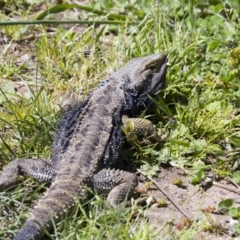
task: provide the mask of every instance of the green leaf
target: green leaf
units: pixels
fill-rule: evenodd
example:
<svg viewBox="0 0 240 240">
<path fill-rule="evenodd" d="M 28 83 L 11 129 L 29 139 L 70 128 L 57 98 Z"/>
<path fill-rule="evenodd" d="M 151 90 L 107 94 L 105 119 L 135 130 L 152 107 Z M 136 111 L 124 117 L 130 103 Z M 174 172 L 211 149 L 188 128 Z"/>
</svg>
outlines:
<svg viewBox="0 0 240 240">
<path fill-rule="evenodd" d="M 222 201 L 218 204 L 218 208 L 222 210 L 228 210 L 232 207 L 234 203 L 233 199 L 226 199 Z"/>
<path fill-rule="evenodd" d="M 189 147 L 190 147 L 190 143 L 188 142 L 186 142 L 178 140 L 170 140 L 171 142 L 176 144 L 180 146 Z"/>
<path fill-rule="evenodd" d="M 203 170 L 201 170 L 196 172 L 194 177 L 192 178 L 191 179 L 192 184 L 197 184 L 201 182 L 202 180 L 203 178 L 204 180 L 205 174 Z"/>
<path fill-rule="evenodd" d="M 215 49 L 219 46 L 220 42 L 216 40 L 212 41 L 208 44 L 208 47 L 209 51 L 213 51 Z"/>
<path fill-rule="evenodd" d="M 232 174 L 232 178 L 235 183 L 239 184 L 240 182 L 240 171 L 236 171 Z"/>
<path fill-rule="evenodd" d="M 213 64 L 212 64 L 210 68 L 211 70 L 212 71 L 218 73 L 219 73 L 221 69 L 221 65 L 217 63 Z"/>
<path fill-rule="evenodd" d="M 232 207 L 231 209 L 230 207 L 229 214 L 229 215 L 236 219 L 239 219 L 240 217 L 240 207 L 234 208 L 236 207 Z"/>
</svg>

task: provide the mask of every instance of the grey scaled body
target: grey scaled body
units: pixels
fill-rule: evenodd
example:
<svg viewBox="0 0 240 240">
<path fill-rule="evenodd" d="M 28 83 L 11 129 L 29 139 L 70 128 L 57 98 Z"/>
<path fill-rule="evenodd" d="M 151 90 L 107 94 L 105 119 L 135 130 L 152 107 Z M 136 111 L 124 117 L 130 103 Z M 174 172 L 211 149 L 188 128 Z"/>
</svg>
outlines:
<svg viewBox="0 0 240 240">
<path fill-rule="evenodd" d="M 16 184 L 19 174 L 31 176 L 38 180 L 52 183 L 42 199 L 36 205 L 26 222 L 14 238 L 16 240 L 20 240 L 41 239 L 45 231 L 51 230 L 53 220 L 57 223 L 60 216 L 69 209 L 76 204 L 84 193 L 86 186 L 95 188 L 100 193 L 108 194 L 107 199 L 112 206 L 116 206 L 124 200 L 127 193 L 130 196 L 137 184 L 137 179 L 136 174 L 114 169 L 114 165 L 118 159 L 124 138 L 121 129 L 123 115 L 130 117 L 136 117 L 146 108 L 152 103 L 148 96 L 154 97 L 158 91 L 164 87 L 166 71 L 167 59 L 164 54 L 155 54 L 145 57 L 137 58 L 133 59 L 120 69 L 101 82 L 98 88 L 89 95 L 84 102 L 78 104 L 71 110 L 65 113 L 58 125 L 55 133 L 50 160 L 43 160 L 17 159 L 13 161 L 4 168 L 0 178 L 0 190 L 3 191 Z"/>
</svg>

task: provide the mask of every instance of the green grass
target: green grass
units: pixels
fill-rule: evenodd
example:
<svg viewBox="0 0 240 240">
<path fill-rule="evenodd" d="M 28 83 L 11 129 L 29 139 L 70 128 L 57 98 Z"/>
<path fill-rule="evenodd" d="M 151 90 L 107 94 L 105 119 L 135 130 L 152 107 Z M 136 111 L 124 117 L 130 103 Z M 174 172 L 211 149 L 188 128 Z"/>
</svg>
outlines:
<svg viewBox="0 0 240 240">
<path fill-rule="evenodd" d="M 99 14 L 87 11 L 81 11 L 81 20 L 95 20 L 96 24 L 83 25 L 83 31 L 75 25 L 50 25 L 54 32 L 50 32 L 47 25 L 17 26 L 7 25 L 1 28 L 2 38 L 10 41 L 0 46 L 0 89 L 0 166 L 2 167 L 15 158 L 47 158 L 50 154 L 52 138 L 56 124 L 61 115 L 59 106 L 69 93 L 78 92 L 80 101 L 97 85 L 98 81 L 119 68 L 132 58 L 159 52 L 168 53 L 169 63 L 166 88 L 160 94 L 161 99 L 156 102 L 156 109 L 151 118 L 158 127 L 167 125 L 170 118 L 176 119 L 175 124 L 170 124 L 171 132 L 169 140 L 163 145 L 149 145 L 136 150 L 135 155 L 138 162 L 143 164 L 143 168 L 150 164 L 154 169 L 162 162 L 168 162 L 188 169 L 194 183 L 201 181 L 206 171 L 210 169 L 215 174 L 221 177 L 230 176 L 239 166 L 240 132 L 240 83 L 240 4 L 238 0 L 226 1 L 162 1 L 120 1 L 92 1 L 89 7 L 99 10 Z M 97 196 L 90 201 L 85 200 L 82 205 L 77 206 L 70 216 L 55 227 L 52 239 L 105 239 L 157 239 L 157 233 L 143 219 L 145 209 L 134 206 L 132 208 L 118 211 L 110 208 Z M 14 189 L 0 194 L 0 206 L 3 212 L 0 218 L 0 239 L 7 239 L 20 228 L 26 218 L 32 203 L 40 197 L 45 187 L 29 179 Z M 0 21 L 24 20 L 33 20 L 47 9 L 47 4 L 40 10 L 24 1 L 17 1 L 18 9 L 14 7 L 13 1 L 8 1 L 0 13 Z M 192 239 L 198 228 L 188 230 L 177 235 L 168 227 L 172 239 Z M 103 12 L 109 14 L 114 21 L 121 20 L 124 24 L 103 25 L 100 21 L 110 19 Z M 71 20 L 77 20 L 75 14 L 71 12 L 63 16 Z M 31 34 L 36 36 L 35 40 L 23 41 Z M 59 19 L 55 13 L 44 19 Z M 90 50 L 89 56 L 85 57 L 86 50 Z M 22 57 L 26 53 L 27 61 Z M 121 19 L 121 14 L 127 17 Z"/>
</svg>

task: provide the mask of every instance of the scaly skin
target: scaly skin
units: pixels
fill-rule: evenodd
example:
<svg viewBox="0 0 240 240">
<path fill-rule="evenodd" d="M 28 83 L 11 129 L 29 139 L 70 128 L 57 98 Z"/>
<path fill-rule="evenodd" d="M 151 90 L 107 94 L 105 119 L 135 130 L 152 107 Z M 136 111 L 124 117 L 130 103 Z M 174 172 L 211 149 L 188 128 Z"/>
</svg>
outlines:
<svg viewBox="0 0 240 240">
<path fill-rule="evenodd" d="M 67 112 L 59 123 L 54 138 L 50 160 L 31 160 L 17 159 L 13 161 L 4 168 L 0 178 L 0 190 L 7 189 L 16 183 L 19 174 L 31 176 L 41 181 L 51 182 L 51 186 L 47 191 L 44 196 L 37 204 L 26 222 L 14 238 L 16 240 L 21 240 L 40 239 L 45 231 L 50 231 L 53 219 L 56 223 L 59 217 L 70 208 L 76 204 L 84 193 L 85 186 L 93 187 L 101 193 L 108 194 L 107 199 L 112 206 L 116 206 L 124 200 L 126 194 L 131 195 L 137 184 L 137 178 L 135 174 L 114 169 L 114 165 L 118 159 L 121 149 L 123 141 L 123 135 L 121 129 L 123 115 L 130 117 L 137 117 L 143 110 L 149 106 L 151 102 L 148 96 L 154 97 L 157 92 L 162 89 L 165 83 L 166 67 L 167 60 L 165 54 L 155 54 L 145 57 L 132 59 L 127 65 L 115 72 L 108 78 L 100 83 L 100 86 L 90 94 L 84 102 L 78 104 L 71 110 Z"/>
</svg>

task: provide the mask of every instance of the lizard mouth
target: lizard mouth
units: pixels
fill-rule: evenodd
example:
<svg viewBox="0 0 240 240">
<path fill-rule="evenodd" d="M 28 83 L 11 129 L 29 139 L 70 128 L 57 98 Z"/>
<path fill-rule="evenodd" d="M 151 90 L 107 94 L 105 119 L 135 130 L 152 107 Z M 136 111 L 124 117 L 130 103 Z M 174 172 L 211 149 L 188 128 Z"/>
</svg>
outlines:
<svg viewBox="0 0 240 240">
<path fill-rule="evenodd" d="M 157 94 L 159 90 L 160 90 L 164 87 L 166 80 L 167 62 L 167 58 L 165 55 L 164 58 L 158 63 L 158 67 L 155 73 L 151 74 L 151 76 L 147 76 L 151 78 L 151 83 L 147 86 L 144 87 L 148 89 L 143 89 L 141 94 L 139 94 L 137 98 L 141 101 L 145 101 L 148 97 L 149 95 L 153 97 L 153 96 Z"/>
<path fill-rule="evenodd" d="M 157 72 L 158 73 L 155 73 L 152 80 L 151 85 L 148 91 L 147 92 L 148 95 L 152 95 L 157 93 L 158 91 L 164 87 L 166 80 L 167 62 L 167 58 L 166 55 L 160 64 L 159 63 L 159 68 Z"/>
</svg>

